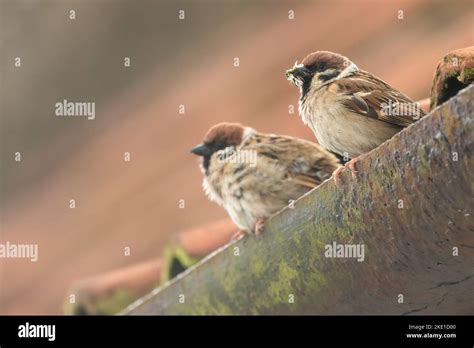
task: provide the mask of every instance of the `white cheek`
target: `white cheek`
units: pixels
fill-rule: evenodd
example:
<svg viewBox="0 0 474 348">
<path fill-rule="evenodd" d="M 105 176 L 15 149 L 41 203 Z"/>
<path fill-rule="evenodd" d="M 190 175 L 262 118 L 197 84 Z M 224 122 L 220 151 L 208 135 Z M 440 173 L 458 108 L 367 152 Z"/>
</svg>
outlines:
<svg viewBox="0 0 474 348">
<path fill-rule="evenodd" d="M 311 81 L 311 85 L 310 83 L 311 89 L 316 89 L 320 87 L 324 82 L 319 79 L 318 76 L 319 75 L 314 75 Z"/>
</svg>

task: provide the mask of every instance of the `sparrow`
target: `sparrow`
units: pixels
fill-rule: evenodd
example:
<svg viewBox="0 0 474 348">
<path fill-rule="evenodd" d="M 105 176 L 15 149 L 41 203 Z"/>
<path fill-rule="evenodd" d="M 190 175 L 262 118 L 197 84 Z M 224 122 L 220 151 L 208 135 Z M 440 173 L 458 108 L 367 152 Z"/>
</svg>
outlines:
<svg viewBox="0 0 474 348">
<path fill-rule="evenodd" d="M 203 188 L 209 199 L 226 209 L 230 217 L 240 230 L 235 237 L 254 233 L 258 236 L 263 231 L 266 220 L 272 215 L 288 205 L 292 202 L 330 177 L 340 165 L 337 158 L 317 144 L 301 139 L 288 136 L 260 133 L 252 128 L 236 123 L 219 123 L 208 130 L 202 143 L 194 147 L 190 152 L 202 157 L 200 167 L 204 176 Z"/>
<path fill-rule="evenodd" d="M 361 70 L 349 59 L 339 54 L 327 51 L 317 51 L 306 56 L 300 64 L 296 62 L 293 68 L 286 71 L 286 77 L 294 85 L 298 87 L 300 92 L 299 103 L 299 113 L 304 123 L 310 127 L 321 145 L 330 151 L 347 159 L 351 159 L 345 166 L 355 172 L 355 164 L 360 156 L 370 151 L 421 117 L 425 115 L 417 103 L 379 78 L 365 71 Z M 335 174 L 335 179 L 337 184 L 337 177 L 343 166 Z"/>
</svg>

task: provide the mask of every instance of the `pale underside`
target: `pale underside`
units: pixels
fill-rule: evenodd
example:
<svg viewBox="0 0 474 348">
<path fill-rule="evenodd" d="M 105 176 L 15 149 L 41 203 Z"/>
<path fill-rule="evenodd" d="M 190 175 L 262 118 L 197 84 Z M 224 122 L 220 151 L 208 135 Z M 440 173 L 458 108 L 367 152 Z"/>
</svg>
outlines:
<svg viewBox="0 0 474 348">
<path fill-rule="evenodd" d="M 304 103 L 300 103 L 299 109 L 304 123 L 308 125 L 313 131 L 318 141 L 323 147 L 340 155 L 354 158 L 373 149 L 394 135 L 403 128 L 377 119 L 368 117 L 349 111 L 340 101 L 340 97 L 329 92 L 323 88 L 314 93 L 308 95 Z"/>
</svg>

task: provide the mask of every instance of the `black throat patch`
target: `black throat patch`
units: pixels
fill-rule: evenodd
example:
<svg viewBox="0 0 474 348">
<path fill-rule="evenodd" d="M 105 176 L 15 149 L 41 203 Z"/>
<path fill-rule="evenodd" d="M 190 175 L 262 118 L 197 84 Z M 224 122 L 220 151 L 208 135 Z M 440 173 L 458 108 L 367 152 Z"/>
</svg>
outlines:
<svg viewBox="0 0 474 348">
<path fill-rule="evenodd" d="M 303 82 L 302 86 L 300 88 L 300 100 L 303 101 L 305 100 L 310 88 L 311 84 L 311 79 L 304 79 Z"/>
</svg>

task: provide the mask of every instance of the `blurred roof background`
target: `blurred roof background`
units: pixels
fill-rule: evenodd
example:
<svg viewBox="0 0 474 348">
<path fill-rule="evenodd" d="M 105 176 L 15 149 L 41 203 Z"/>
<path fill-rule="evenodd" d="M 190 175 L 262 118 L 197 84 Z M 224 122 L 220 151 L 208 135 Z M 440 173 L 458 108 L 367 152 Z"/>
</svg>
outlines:
<svg viewBox="0 0 474 348">
<path fill-rule="evenodd" d="M 314 140 L 312 133 L 302 123 L 296 112 L 298 93 L 285 79 L 284 71 L 313 50 L 331 50 L 348 56 L 362 69 L 370 71 L 415 99 L 427 98 L 437 62 L 448 51 L 473 44 L 474 9 L 471 1 L 316 1 L 151 1 L 58 1 L 1 0 L 1 129 L 2 174 L 0 242 L 39 244 L 39 260 L 0 259 L 0 314 L 59 314 L 69 285 L 77 279 L 157 256 L 170 236 L 182 230 L 224 217 L 225 211 L 207 200 L 201 188 L 202 177 L 197 159 L 188 152 L 202 138 L 209 126 L 222 121 L 237 121 L 264 132 L 294 135 Z M 55 117 L 55 104 L 64 100 L 96 102 L 96 119 Z M 77 209 L 69 209 L 69 199 L 76 199 Z M 21 68 L 14 67 L 14 57 L 21 57 Z M 131 152 L 131 162 L 123 161 L 124 152 Z M 178 10 L 185 10 L 185 20 L 178 20 Z M 124 57 L 131 57 L 131 67 L 124 67 Z M 13 161 L 17 151 L 22 153 L 22 162 Z M 69 10 L 76 10 L 76 20 L 69 19 Z M 185 115 L 179 114 L 178 106 L 185 105 Z M 295 105 L 295 114 L 288 114 L 289 105 Z M 124 247 L 130 247 L 131 256 L 124 256 Z M 295 20 L 288 19 L 289 10 L 294 10 Z M 180 199 L 185 200 L 185 209 L 178 208 Z M 233 67 L 236 56 L 241 66 Z"/>
</svg>

